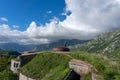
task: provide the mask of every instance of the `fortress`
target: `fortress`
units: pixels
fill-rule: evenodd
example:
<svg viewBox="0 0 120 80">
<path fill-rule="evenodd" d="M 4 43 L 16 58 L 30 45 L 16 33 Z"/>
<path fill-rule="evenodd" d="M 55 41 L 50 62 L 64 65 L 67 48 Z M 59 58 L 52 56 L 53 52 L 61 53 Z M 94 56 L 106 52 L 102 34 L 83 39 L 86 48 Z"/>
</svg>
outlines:
<svg viewBox="0 0 120 80">
<path fill-rule="evenodd" d="M 69 61 L 69 67 L 71 70 L 66 76 L 64 79 L 65 80 L 73 80 L 73 79 L 75 80 L 79 80 L 83 77 L 80 75 L 86 74 L 90 72 L 92 72 L 93 67 L 91 66 L 93 65 L 91 65 L 86 62 L 75 59 L 71 59 L 73 60 Z M 16 58 L 17 59 L 12 59 L 11 62 L 11 71 L 12 71 L 17 74 L 19 75 L 19 80 L 36 80 L 38 79 L 33 79 L 24 75 L 25 74 L 20 73 L 19 69 L 30 61 L 38 54 L 40 54 L 40 52 L 27 51 L 25 52 L 21 55 Z M 70 49 L 66 47 L 60 46 L 58 47 L 56 47 L 51 50 L 52 52 L 57 54 L 58 53 L 68 55 L 70 55 Z M 93 78 L 92 80 L 94 80 Z M 71 76 L 73 77 L 70 77 Z"/>
</svg>

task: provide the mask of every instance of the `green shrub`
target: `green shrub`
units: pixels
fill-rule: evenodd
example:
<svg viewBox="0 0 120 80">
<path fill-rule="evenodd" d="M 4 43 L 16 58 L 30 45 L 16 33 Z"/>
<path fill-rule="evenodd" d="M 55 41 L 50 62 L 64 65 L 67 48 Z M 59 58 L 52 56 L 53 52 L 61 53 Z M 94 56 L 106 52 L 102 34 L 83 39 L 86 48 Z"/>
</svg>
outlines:
<svg viewBox="0 0 120 80">
<path fill-rule="evenodd" d="M 4 72 L 0 72 L 0 80 L 17 80 L 17 75 L 16 75 L 11 72 L 7 72 L 3 71 Z"/>
<path fill-rule="evenodd" d="M 115 69 L 111 68 L 107 68 L 104 72 L 104 76 L 105 80 L 109 80 L 113 78 L 115 78 L 116 75 L 117 77 L 118 73 Z"/>
<path fill-rule="evenodd" d="M 92 80 L 91 73 L 87 73 L 89 74 L 85 74 L 83 77 L 84 80 Z"/>
<path fill-rule="evenodd" d="M 120 75 L 115 75 L 114 78 L 115 76 L 115 80 L 120 80 Z"/>
</svg>

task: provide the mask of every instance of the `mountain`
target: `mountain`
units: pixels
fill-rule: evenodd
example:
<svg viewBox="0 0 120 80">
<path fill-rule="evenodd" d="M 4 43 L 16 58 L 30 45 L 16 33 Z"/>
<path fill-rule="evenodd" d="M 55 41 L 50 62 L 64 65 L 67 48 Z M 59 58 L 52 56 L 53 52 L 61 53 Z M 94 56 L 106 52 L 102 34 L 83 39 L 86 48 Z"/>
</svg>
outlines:
<svg viewBox="0 0 120 80">
<path fill-rule="evenodd" d="M 22 45 L 15 43 L 3 43 L 5 44 L 0 44 L 0 48 L 4 50 L 15 50 L 19 52 L 21 52 L 31 50 L 36 46 L 32 45 Z"/>
<path fill-rule="evenodd" d="M 77 45 L 71 47 L 72 50 L 79 50 L 84 51 L 97 53 L 101 53 L 106 55 L 112 58 L 118 58 L 116 57 L 120 58 L 120 30 L 117 30 L 113 31 L 99 35 L 99 36 L 89 42 L 82 45 L 77 44 Z"/>
<path fill-rule="evenodd" d="M 83 40 L 71 39 L 72 40 L 66 39 L 62 39 L 56 42 L 54 42 L 47 44 L 42 44 L 37 46 L 34 50 L 36 51 L 49 50 L 50 50 L 55 47 L 60 46 L 65 46 L 66 43 L 66 46 L 69 46 L 77 44 L 82 44 L 88 42 L 90 40 Z"/>
<path fill-rule="evenodd" d="M 8 43 L 0 44 L 0 48 L 4 50 L 14 50 L 22 53 L 22 52 L 26 51 L 30 51 L 31 50 L 36 51 L 49 50 L 53 48 L 53 47 L 60 46 L 64 46 L 66 42 L 67 44 L 67 46 L 74 45 L 80 43 L 78 44 L 82 44 L 89 41 L 90 40 L 83 40 L 71 39 L 73 40 L 66 39 L 63 39 L 59 40 L 59 41 L 46 44 L 30 45 L 22 45 L 15 43 Z"/>
</svg>

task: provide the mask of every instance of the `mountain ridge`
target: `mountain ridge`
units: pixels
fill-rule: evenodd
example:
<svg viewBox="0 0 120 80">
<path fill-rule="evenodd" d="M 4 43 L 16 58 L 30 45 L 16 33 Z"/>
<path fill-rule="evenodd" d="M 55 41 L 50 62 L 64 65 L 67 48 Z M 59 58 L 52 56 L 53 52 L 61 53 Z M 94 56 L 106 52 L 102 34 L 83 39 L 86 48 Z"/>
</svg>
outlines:
<svg viewBox="0 0 120 80">
<path fill-rule="evenodd" d="M 73 50 L 77 50 L 86 51 L 92 53 L 101 53 L 109 56 L 110 57 L 119 57 L 120 59 L 120 29 L 118 30 L 113 31 L 106 33 L 102 34 L 97 37 L 89 42 L 82 45 L 78 44 L 74 46 L 70 46 L 71 49 Z"/>
<path fill-rule="evenodd" d="M 49 50 L 50 50 L 55 47 L 60 46 L 65 46 L 65 43 L 67 47 L 68 46 L 74 45 L 79 43 L 80 44 L 86 43 L 87 42 L 91 40 L 84 40 L 70 39 L 71 40 L 67 39 L 63 39 L 59 40 L 59 41 L 47 44 L 42 44 L 37 46 L 34 50 L 36 51 Z"/>
<path fill-rule="evenodd" d="M 66 42 L 67 44 L 67 46 L 74 45 L 80 43 L 78 44 L 82 44 L 89 41 L 90 40 L 84 40 L 70 39 L 61 39 L 61 40 L 54 42 L 46 44 L 30 45 L 22 45 L 21 43 L 21 45 L 17 43 L 8 43 L 0 44 L 0 49 L 5 50 L 13 50 L 23 53 L 21 52 L 28 51 L 32 51 L 30 50 L 34 51 L 37 51 L 50 50 L 55 47 L 60 46 L 64 46 Z"/>
</svg>

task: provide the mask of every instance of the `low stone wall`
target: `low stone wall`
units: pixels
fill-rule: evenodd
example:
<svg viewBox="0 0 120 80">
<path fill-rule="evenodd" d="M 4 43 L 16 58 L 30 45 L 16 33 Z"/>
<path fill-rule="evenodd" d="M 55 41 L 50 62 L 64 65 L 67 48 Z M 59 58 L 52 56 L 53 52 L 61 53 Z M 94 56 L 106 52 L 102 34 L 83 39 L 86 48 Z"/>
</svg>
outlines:
<svg viewBox="0 0 120 80">
<path fill-rule="evenodd" d="M 69 63 L 69 67 L 77 73 L 81 75 L 84 74 L 88 74 L 86 73 L 92 72 L 92 65 L 89 64 L 83 61 L 78 60 L 74 59 L 72 59 Z"/>
<path fill-rule="evenodd" d="M 36 80 L 38 79 L 33 79 L 26 76 L 21 73 L 19 75 L 19 80 Z"/>
</svg>

